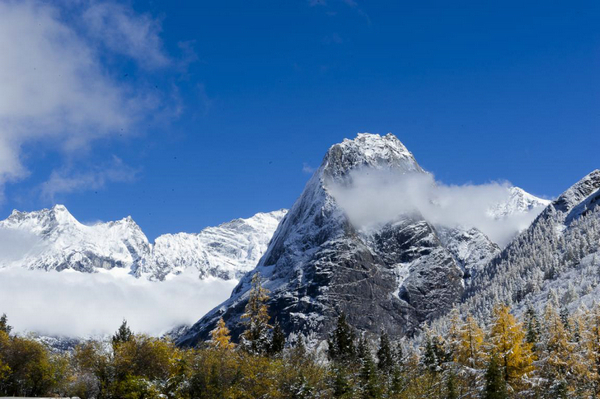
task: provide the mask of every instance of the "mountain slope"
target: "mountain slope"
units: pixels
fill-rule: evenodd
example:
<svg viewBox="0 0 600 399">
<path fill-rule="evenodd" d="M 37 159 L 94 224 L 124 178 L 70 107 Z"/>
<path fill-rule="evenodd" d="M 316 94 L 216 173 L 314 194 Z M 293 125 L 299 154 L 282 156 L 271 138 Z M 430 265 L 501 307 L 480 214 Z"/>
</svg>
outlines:
<svg viewBox="0 0 600 399">
<path fill-rule="evenodd" d="M 354 226 L 331 192 L 331 187 L 352 185 L 354 171 L 382 171 L 396 175 L 412 174 L 421 175 L 426 174 L 403 144 L 394 135 L 359 134 L 355 140 L 346 140 L 329 148 L 321 166 L 309 181 L 300 197 L 278 227 L 266 252 L 253 273 L 247 274 L 233 292 L 231 298 L 196 323 L 178 342 L 183 345 L 194 345 L 208 337 L 218 318 L 224 317 L 235 338 L 244 328 L 240 321 L 254 272 L 260 274 L 270 294 L 269 306 L 271 314 L 276 317 L 286 332 L 313 333 L 322 338 L 332 327 L 341 311 L 347 314 L 349 322 L 359 329 L 377 333 L 383 330 L 395 335 L 409 335 L 415 332 L 423 322 L 444 314 L 462 297 L 464 286 L 464 270 L 481 267 L 500 250 L 477 229 L 448 228 L 442 229 L 431 224 L 418 214 L 404 214 L 376 228 L 364 229 Z M 493 217 L 501 218 L 512 212 L 519 212 L 536 206 L 520 191 L 514 191 L 514 203 L 499 207 Z"/>
<path fill-rule="evenodd" d="M 265 251 L 274 232 L 288 210 L 280 210 L 267 213 L 259 213 L 250 218 L 244 219 L 236 219 L 218 226 L 205 228 L 199 234 L 192 234 L 184 233 L 163 235 L 157 238 L 150 253 L 144 259 L 138 273 L 154 279 L 161 280 L 190 269 L 197 269 L 201 279 L 208 276 L 218 277 L 225 280 L 234 279 L 239 279 L 247 272 L 254 268 Z"/>
<path fill-rule="evenodd" d="M 214 227 L 209 227 L 196 234 L 181 233 L 173 235 L 169 234 L 158 237 L 154 245 L 150 244 L 139 226 L 129 217 L 119 221 L 86 225 L 79 223 L 62 204 L 52 208 L 30 213 L 14 211 L 6 220 L 0 221 L 0 230 L 11 236 L 17 250 L 0 257 L 0 267 L 22 267 L 35 270 L 58 270 L 70 269 L 90 273 L 102 269 L 123 269 L 136 276 L 160 281 L 185 271 L 197 272 L 200 278 L 215 277 L 222 279 L 238 279 L 246 272 L 254 267 L 266 249 L 268 243 L 279 222 L 285 214 L 285 210 L 257 214 L 249 219 L 239 219 Z"/>
<path fill-rule="evenodd" d="M 493 305 L 499 302 L 509 303 L 518 309 L 529 303 L 540 307 L 550 295 L 555 297 L 562 306 L 570 305 L 575 306 L 585 297 L 589 300 L 599 291 L 600 277 L 597 270 L 600 265 L 600 170 L 595 170 L 567 190 L 541 213 L 527 230 L 520 235 L 485 267 L 483 271 L 475 276 L 473 283 L 467 293 L 465 303 L 461 306 L 464 312 L 472 312 L 483 320 L 487 317 Z"/>
</svg>

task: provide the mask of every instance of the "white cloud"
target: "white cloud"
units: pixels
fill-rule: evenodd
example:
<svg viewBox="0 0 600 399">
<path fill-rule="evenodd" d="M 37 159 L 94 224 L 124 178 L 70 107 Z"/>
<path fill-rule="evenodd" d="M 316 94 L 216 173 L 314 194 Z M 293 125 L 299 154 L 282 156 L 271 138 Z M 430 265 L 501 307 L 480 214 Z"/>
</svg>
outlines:
<svg viewBox="0 0 600 399">
<path fill-rule="evenodd" d="M 0 313 L 5 313 L 17 332 L 33 331 L 46 335 L 58 335 L 75 337 L 111 334 L 117 329 L 124 317 L 133 330 L 153 335 L 161 335 L 176 326 L 193 323 L 214 307 L 228 298 L 237 281 L 201 280 L 191 275 L 182 275 L 164 282 L 152 282 L 125 274 L 105 273 L 88 274 L 70 271 L 32 271 L 19 268 L 0 269 Z"/>
<path fill-rule="evenodd" d="M 351 184 L 345 185 L 329 183 L 328 190 L 347 213 L 352 223 L 361 228 L 388 223 L 405 214 L 420 215 L 432 224 L 450 227 L 474 227 L 479 229 L 495 242 L 504 247 L 515 234 L 527 227 L 543 208 L 535 208 L 528 212 L 515 213 L 499 219 L 490 213 L 490 209 L 509 200 L 510 194 L 508 183 L 493 183 L 478 185 L 467 184 L 459 186 L 440 183 L 435 181 L 432 175 L 423 173 L 403 174 L 368 169 L 354 172 L 350 175 Z"/>
<path fill-rule="evenodd" d="M 138 60 L 144 68 L 160 68 L 170 65 L 171 61 L 163 50 L 162 40 L 160 39 L 161 23 L 147 14 L 138 14 L 131 8 L 121 4 L 110 2 L 92 2 L 90 6 L 83 14 L 83 22 L 87 27 L 91 36 L 105 45 L 111 50 Z"/>
<path fill-rule="evenodd" d="M 303 166 L 302 171 L 307 174 L 311 174 L 315 172 L 316 169 L 308 164 L 307 163 L 303 163 Z"/>
<path fill-rule="evenodd" d="M 41 189 L 43 197 L 53 202 L 57 194 L 66 194 L 90 189 L 97 190 L 105 187 L 108 182 L 129 182 L 134 181 L 139 171 L 125 164 L 117 157 L 113 157 L 112 161 L 102 165 L 98 166 L 92 170 L 85 172 L 72 172 L 71 170 L 53 171 L 47 181 L 43 183 Z"/>
<path fill-rule="evenodd" d="M 0 228 L 0 251 L 2 263 L 6 264 L 23 259 L 33 248 L 43 245 L 42 239 L 40 237 L 33 233 L 17 229 Z"/>
<path fill-rule="evenodd" d="M 49 151 L 57 151 L 69 158 L 90 150 L 92 144 L 95 140 L 136 133 L 136 123 L 158 113 L 164 107 L 160 95 L 135 83 L 127 83 L 112 76 L 104 61 L 108 57 L 121 55 L 146 68 L 156 68 L 170 64 L 159 37 L 160 24 L 147 15 L 137 15 L 131 8 L 111 2 L 42 2 L 34 0 L 16 1 L 0 0 L 0 195 L 6 183 L 27 178 L 28 172 L 24 148 L 32 144 Z M 82 17 L 83 23 L 76 22 Z"/>
</svg>

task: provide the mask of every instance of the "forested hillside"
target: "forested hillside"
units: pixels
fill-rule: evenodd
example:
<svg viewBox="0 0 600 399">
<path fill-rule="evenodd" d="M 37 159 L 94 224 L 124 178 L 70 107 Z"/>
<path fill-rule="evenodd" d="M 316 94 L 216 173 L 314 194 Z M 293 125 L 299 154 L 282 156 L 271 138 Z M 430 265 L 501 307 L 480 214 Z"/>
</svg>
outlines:
<svg viewBox="0 0 600 399">
<path fill-rule="evenodd" d="M 171 341 L 132 333 L 125 321 L 109 342 L 86 341 L 70 353 L 53 353 L 36 340 L 13 335 L 5 315 L 0 321 L 0 395 L 78 396 L 82 398 L 329 398 L 499 398 L 591 398 L 600 395 L 600 306 L 570 314 L 558 311 L 558 304 L 550 300 L 540 315 L 531 307 L 517 320 L 506 305 L 495 305 L 489 324 L 481 326 L 470 314 L 462 319 L 456 309 L 452 312 L 449 331 L 444 337 L 429 330 L 425 332 L 419 345 L 405 339 L 398 340 L 383 333 L 378 337 L 361 335 L 348 324 L 344 313 L 340 316 L 325 345 L 316 350 L 307 348 L 302 337 L 287 343 L 280 327 L 269 318 L 266 303 L 268 294 L 256 277 L 243 317 L 246 328 L 238 345 L 232 343 L 228 329 L 222 319 L 211 333 L 211 339 L 198 348 L 179 349 Z"/>
</svg>

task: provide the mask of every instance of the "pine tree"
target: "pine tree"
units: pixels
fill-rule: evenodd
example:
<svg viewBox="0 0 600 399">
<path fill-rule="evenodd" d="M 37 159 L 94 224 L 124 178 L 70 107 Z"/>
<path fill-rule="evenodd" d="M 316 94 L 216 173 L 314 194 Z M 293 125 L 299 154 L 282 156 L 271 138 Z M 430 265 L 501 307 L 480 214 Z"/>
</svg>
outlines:
<svg viewBox="0 0 600 399">
<path fill-rule="evenodd" d="M 112 338 L 112 342 L 113 346 L 127 342 L 128 342 L 132 339 L 133 335 L 132 331 L 131 330 L 128 326 L 126 320 L 124 319 L 121 325 L 115 334 Z"/>
<path fill-rule="evenodd" d="M 377 352 L 378 366 L 379 369 L 388 374 L 392 369 L 394 365 L 394 361 L 389 339 L 388 334 L 382 331 L 380 338 L 379 348 Z"/>
<path fill-rule="evenodd" d="M 492 354 L 488 363 L 485 375 L 485 388 L 483 398 L 486 399 L 504 399 L 508 398 L 506 382 L 503 376 L 503 373 L 499 364 L 499 360 L 496 354 Z"/>
<path fill-rule="evenodd" d="M 355 341 L 355 336 L 350 326 L 347 322 L 345 313 L 342 312 L 338 318 L 337 325 L 334 331 L 330 335 L 327 341 L 328 345 L 328 358 L 333 361 L 346 362 L 354 360 L 356 356 Z"/>
<path fill-rule="evenodd" d="M 540 324 L 539 319 L 535 310 L 531 304 L 529 304 L 525 313 L 525 317 L 526 341 L 530 344 L 535 351 L 535 346 L 539 339 L 541 327 Z"/>
<path fill-rule="evenodd" d="M 3 333 L 9 334 L 12 330 L 12 326 L 9 325 L 8 322 L 6 314 L 2 314 L 4 315 L 0 316 L 0 331 L 5 332 Z"/>
<path fill-rule="evenodd" d="M 282 352 L 285 346 L 286 337 L 279 323 L 276 321 L 274 325 L 272 337 L 269 349 L 269 354 L 274 355 L 278 354 Z"/>
<path fill-rule="evenodd" d="M 361 364 L 360 371 L 360 377 L 362 389 L 362 397 L 365 399 L 373 399 L 381 397 L 381 388 L 377 377 L 376 368 L 366 337 L 364 335 L 359 339 L 358 352 L 358 358 Z"/>
<path fill-rule="evenodd" d="M 459 395 L 457 391 L 456 382 L 456 376 L 453 372 L 448 375 L 448 377 L 446 383 L 446 394 L 445 399 L 458 399 Z"/>
<path fill-rule="evenodd" d="M 211 339 L 210 343 L 214 348 L 230 350 L 234 348 L 235 344 L 231 342 L 230 331 L 227 327 L 222 317 L 221 317 L 217 323 L 217 325 L 214 330 L 211 331 Z"/>
<path fill-rule="evenodd" d="M 254 354 L 266 354 L 270 345 L 270 340 L 269 333 L 272 327 L 269 323 L 268 309 L 266 302 L 268 299 L 268 290 L 262 287 L 262 280 L 259 273 L 255 273 L 252 279 L 252 287 L 250 291 L 244 314 L 240 317 L 245 321 L 246 329 L 241 336 L 241 347 L 248 352 Z"/>
</svg>

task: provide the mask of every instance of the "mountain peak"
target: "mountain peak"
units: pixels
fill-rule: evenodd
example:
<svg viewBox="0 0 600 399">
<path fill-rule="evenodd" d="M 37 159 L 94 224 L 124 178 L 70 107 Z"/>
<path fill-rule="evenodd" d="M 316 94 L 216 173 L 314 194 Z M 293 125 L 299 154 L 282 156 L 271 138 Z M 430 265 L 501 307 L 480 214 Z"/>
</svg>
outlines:
<svg viewBox="0 0 600 399">
<path fill-rule="evenodd" d="M 380 169 L 394 169 L 403 172 L 424 172 L 415 159 L 413 155 L 402 143 L 397 137 L 390 133 L 384 136 L 377 134 L 363 133 L 359 133 L 355 139 L 344 139 L 342 143 L 333 145 L 328 151 L 323 162 L 322 169 L 326 176 L 335 178 L 344 176 L 349 172 L 353 170 L 365 167 Z"/>
<path fill-rule="evenodd" d="M 587 175 L 564 192 L 554 203 L 554 207 L 558 210 L 565 212 L 568 212 L 576 206 L 580 204 L 584 199 L 590 196 L 595 192 L 600 191 L 600 169 L 596 169 Z"/>
</svg>

